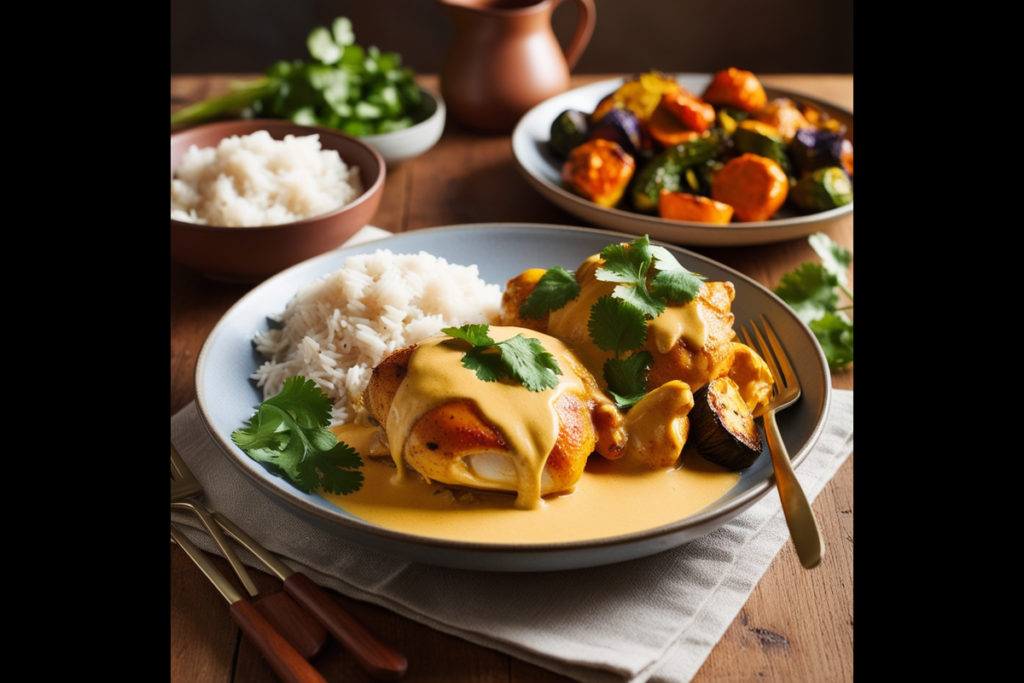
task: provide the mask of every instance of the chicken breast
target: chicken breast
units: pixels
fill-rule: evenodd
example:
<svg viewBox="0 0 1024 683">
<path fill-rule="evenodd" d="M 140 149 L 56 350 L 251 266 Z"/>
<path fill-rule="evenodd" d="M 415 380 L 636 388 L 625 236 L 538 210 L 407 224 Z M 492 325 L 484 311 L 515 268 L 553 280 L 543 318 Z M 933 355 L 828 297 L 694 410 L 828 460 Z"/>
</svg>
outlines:
<svg viewBox="0 0 1024 683">
<path fill-rule="evenodd" d="M 461 364 L 464 354 L 472 347 L 466 341 L 441 336 L 397 352 L 375 368 L 363 400 L 373 419 L 385 430 L 389 450 L 401 472 L 408 466 L 429 481 L 481 489 L 516 492 L 516 507 L 529 508 L 540 506 L 542 496 L 571 491 L 579 480 L 590 454 L 596 451 L 608 457 L 619 457 L 627 448 L 622 415 L 598 387 L 596 382 L 570 348 L 553 337 L 521 327 L 491 327 L 488 334 L 498 342 L 520 334 L 538 339 L 557 360 L 562 372 L 557 388 L 534 393 L 515 380 L 485 382 Z"/>
<path fill-rule="evenodd" d="M 735 286 L 729 282 L 705 282 L 695 299 L 687 304 L 667 307 L 664 313 L 648 323 L 647 339 L 643 348 L 650 351 L 654 360 L 648 376 L 648 392 L 673 380 L 682 381 L 695 391 L 717 378 L 728 374 L 734 359 L 734 317 L 730 309 L 735 296 Z M 585 261 L 576 271 L 576 277 L 581 289 L 580 294 L 565 306 L 538 320 L 524 320 L 519 313 L 521 306 L 532 292 L 543 271 L 529 270 L 509 281 L 501 304 L 501 322 L 525 324 L 558 338 L 575 349 L 600 386 L 604 389 L 603 365 L 614 353 L 599 349 L 591 340 L 588 325 L 591 308 L 600 297 L 612 294 L 616 283 L 597 280 L 595 273 L 603 262 L 597 254 Z"/>
</svg>

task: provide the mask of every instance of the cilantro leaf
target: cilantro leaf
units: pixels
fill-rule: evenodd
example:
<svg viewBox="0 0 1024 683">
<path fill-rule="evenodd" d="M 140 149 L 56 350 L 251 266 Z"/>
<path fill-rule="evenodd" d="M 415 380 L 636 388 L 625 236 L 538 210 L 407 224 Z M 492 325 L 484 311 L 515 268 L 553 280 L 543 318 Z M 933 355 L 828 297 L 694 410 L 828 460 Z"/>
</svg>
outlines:
<svg viewBox="0 0 1024 683">
<path fill-rule="evenodd" d="M 308 493 L 321 486 L 326 492 L 345 494 L 358 490 L 362 483 L 362 475 L 356 470 L 363 465 L 360 456 L 348 445 L 339 443 L 335 434 L 326 428 L 330 421 L 331 398 L 311 380 L 297 376 L 286 379 L 280 393 L 264 401 L 244 428 L 232 432 L 232 441 L 248 455 L 273 473 L 286 479 L 302 491 Z"/>
<path fill-rule="evenodd" d="M 588 326 L 591 338 L 600 350 L 613 351 L 616 355 L 641 347 L 646 340 L 647 328 L 644 312 L 629 303 L 610 296 L 602 296 L 592 305 Z"/>
<path fill-rule="evenodd" d="M 647 389 L 647 374 L 653 361 L 652 355 L 648 351 L 644 350 L 630 356 L 624 360 L 613 358 L 606 360 L 603 370 L 609 392 L 620 407 L 629 407 L 636 403 L 646 395 Z"/>
<path fill-rule="evenodd" d="M 442 332 L 469 342 L 475 346 L 463 356 L 462 366 L 475 372 L 478 378 L 484 381 L 497 381 L 507 376 L 525 386 L 528 390 L 537 392 L 557 387 L 559 382 L 557 375 L 563 374 L 554 356 L 545 349 L 538 339 L 519 334 L 507 340 L 495 342 L 487 334 L 489 325 L 465 325 L 459 328 L 444 328 Z"/>
<path fill-rule="evenodd" d="M 650 318 L 655 318 L 664 311 L 665 302 L 651 293 L 647 286 L 647 275 L 653 260 L 647 235 L 625 245 L 611 245 L 603 249 L 600 255 L 604 262 L 595 272 L 596 278 L 601 281 L 623 283 L 615 287 L 613 296 L 634 305 Z"/>
<path fill-rule="evenodd" d="M 690 272 L 680 266 L 679 269 L 665 270 L 658 272 L 652 281 L 653 294 L 662 299 L 683 304 L 690 302 L 698 295 L 703 285 L 704 277 Z"/>
<path fill-rule="evenodd" d="M 821 318 L 812 322 L 809 326 L 821 345 L 831 369 L 838 370 L 853 362 L 853 325 L 841 311 L 837 313 L 827 313 Z"/>
<path fill-rule="evenodd" d="M 835 310 L 838 302 L 838 296 L 833 289 L 838 283 L 836 276 L 827 271 L 822 265 L 808 262 L 798 269 L 784 274 L 774 292 L 795 311 L 802 321 L 808 324 Z"/>
<path fill-rule="evenodd" d="M 536 287 L 522 305 L 519 312 L 521 317 L 526 318 L 539 319 L 550 311 L 560 309 L 580 294 L 580 288 L 574 274 L 559 266 L 555 266 L 544 273 L 539 280 Z"/>
<path fill-rule="evenodd" d="M 463 367 L 474 371 L 479 379 L 489 382 L 499 381 L 508 374 L 502 360 L 502 354 L 493 346 L 476 346 L 465 354 L 462 361 Z"/>
<path fill-rule="evenodd" d="M 817 233 L 809 237 L 809 243 L 822 260 L 821 264 L 806 262 L 799 268 L 783 275 L 774 292 L 796 312 L 800 319 L 808 325 L 819 341 L 831 370 L 839 370 L 853 362 L 853 324 L 847 316 L 837 308 L 839 300 L 836 288 L 841 289 L 852 301 L 853 295 L 844 287 L 847 283 L 846 270 L 852 260 L 852 253 L 836 243 L 823 233 Z"/>
<path fill-rule="evenodd" d="M 559 382 L 557 375 L 561 375 L 562 371 L 553 355 L 544 348 L 538 339 L 520 334 L 496 345 L 501 349 L 501 358 L 510 376 L 519 380 L 528 390 L 536 392 L 557 387 Z"/>
<path fill-rule="evenodd" d="M 840 245 L 834 242 L 824 233 L 815 233 L 808 238 L 809 243 L 822 260 L 823 267 L 829 272 L 836 276 L 838 283 L 845 287 L 848 283 L 846 271 L 852 261 L 852 253 Z"/>
<path fill-rule="evenodd" d="M 489 325 L 483 324 L 468 325 L 457 328 L 452 327 L 446 328 L 442 328 L 441 332 L 450 336 L 465 340 L 476 346 L 491 346 L 496 342 L 488 336 Z"/>
</svg>

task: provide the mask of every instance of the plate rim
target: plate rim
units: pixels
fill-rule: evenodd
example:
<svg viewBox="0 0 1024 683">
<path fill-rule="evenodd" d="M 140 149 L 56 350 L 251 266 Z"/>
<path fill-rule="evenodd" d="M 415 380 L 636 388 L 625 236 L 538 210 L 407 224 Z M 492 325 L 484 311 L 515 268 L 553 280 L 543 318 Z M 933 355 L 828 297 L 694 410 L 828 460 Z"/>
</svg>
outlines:
<svg viewBox="0 0 1024 683">
<path fill-rule="evenodd" d="M 382 541 L 409 545 L 419 550 L 440 551 L 501 556 L 507 555 L 572 553 L 645 543 L 683 533 L 688 529 L 713 523 L 724 517 L 727 521 L 776 487 L 771 475 L 722 506 L 713 505 L 681 520 L 644 530 L 604 538 L 548 543 L 489 543 L 432 538 L 384 528 L 358 518 L 333 513 L 304 499 L 298 489 L 291 491 L 284 480 L 274 481 L 261 465 L 244 454 L 236 453 L 237 448 L 215 428 L 206 403 L 204 376 L 210 353 L 219 337 L 229 325 L 233 314 L 263 292 L 276 286 L 276 281 L 288 279 L 296 271 L 311 268 L 318 262 L 344 258 L 371 247 L 389 249 L 390 245 L 407 237 L 456 231 L 475 232 L 497 229 L 539 229 L 585 233 L 608 238 L 610 242 L 617 238 L 635 239 L 634 235 L 597 228 L 540 223 L 506 222 L 487 222 L 447 225 L 395 234 L 389 237 L 329 251 L 284 270 L 252 288 L 227 310 L 208 335 L 197 357 L 194 379 L 195 400 L 202 423 L 221 454 L 252 484 L 273 501 L 299 517 L 309 517 L 333 527 L 341 526 L 354 534 L 365 534 Z M 791 458 L 795 469 L 800 466 L 821 437 L 831 409 L 832 397 L 831 375 L 822 350 L 813 334 L 791 309 L 768 288 L 733 268 L 680 246 L 652 239 L 650 243 L 681 251 L 699 260 L 713 264 L 761 290 L 779 303 L 783 311 L 799 325 L 812 342 L 823 376 L 822 401 L 818 409 L 816 422 L 807 440 Z"/>
<path fill-rule="evenodd" d="M 673 244 L 696 246 L 731 246 L 773 243 L 808 235 L 820 224 L 853 214 L 853 203 L 823 212 L 791 217 L 787 219 L 738 223 L 720 226 L 688 221 L 672 221 L 655 216 L 632 212 L 612 207 L 602 207 L 570 192 L 537 173 L 524 160 L 520 152 L 523 145 L 533 143 L 537 140 L 526 132 L 541 109 L 548 107 L 555 101 L 584 91 L 607 89 L 609 93 L 627 81 L 629 77 L 617 77 L 583 85 L 558 94 L 534 106 L 522 116 L 512 133 L 510 143 L 516 168 L 528 183 L 546 199 L 578 217 L 618 231 L 625 230 L 621 225 L 612 226 L 611 221 L 623 221 L 638 224 L 637 231 L 627 230 L 629 234 L 642 235 L 654 228 L 660 233 L 678 234 L 680 241 Z M 765 86 L 765 90 L 771 96 L 803 100 L 816 105 L 834 109 L 853 120 L 853 113 L 844 107 L 810 96 L 783 89 Z M 711 78 L 713 74 L 689 73 L 676 73 L 671 76 L 677 80 L 684 79 Z"/>
</svg>

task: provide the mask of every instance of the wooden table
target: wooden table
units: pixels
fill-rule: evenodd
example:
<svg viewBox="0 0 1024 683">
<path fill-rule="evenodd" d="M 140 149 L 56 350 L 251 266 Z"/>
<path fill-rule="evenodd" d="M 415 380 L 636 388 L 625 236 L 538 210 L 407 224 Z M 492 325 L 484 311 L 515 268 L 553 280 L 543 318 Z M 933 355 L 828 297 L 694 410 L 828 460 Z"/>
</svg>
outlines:
<svg viewBox="0 0 1024 683">
<path fill-rule="evenodd" d="M 815 570 L 803 570 L 790 543 L 783 547 L 743 608 L 695 677 L 695 683 L 742 680 L 845 681 L 853 679 L 853 460 L 851 456 L 813 504 L 828 552 Z M 580 220 L 549 203 L 530 188 L 514 166 L 508 135 L 480 136 L 449 120 L 440 143 L 423 157 L 388 171 L 383 200 L 372 224 L 395 233 L 431 227 L 477 222 L 524 222 L 585 226 Z M 277 680 L 273 672 L 232 621 L 221 597 L 181 550 L 171 544 L 171 683 L 252 683 Z M 406 681 L 541 682 L 570 681 L 546 670 L 431 629 L 379 607 L 331 593 L 339 603 L 407 655 L 410 664 Z M 171 263 L 171 415 L 194 400 L 193 376 L 197 354 L 216 322 L 250 287 L 215 282 Z M 692 249 L 773 288 L 783 273 L 817 257 L 804 238 L 760 247 Z M 763 84 L 798 92 L 853 110 L 853 75 L 763 75 Z M 171 111 L 224 91 L 228 81 L 245 76 L 172 76 Z M 329 681 L 371 681 L 333 641 L 314 664 Z M 828 233 L 840 244 L 853 249 L 853 218 Z M 832 374 L 835 388 L 853 389 L 853 368 Z M 253 571 L 262 591 L 274 591 L 278 582 L 268 575 Z M 573 76 L 573 87 L 610 77 L 605 75 Z M 422 84 L 437 90 L 437 77 L 421 76 Z M 214 557 L 216 565 L 230 576 L 228 564 Z"/>
</svg>

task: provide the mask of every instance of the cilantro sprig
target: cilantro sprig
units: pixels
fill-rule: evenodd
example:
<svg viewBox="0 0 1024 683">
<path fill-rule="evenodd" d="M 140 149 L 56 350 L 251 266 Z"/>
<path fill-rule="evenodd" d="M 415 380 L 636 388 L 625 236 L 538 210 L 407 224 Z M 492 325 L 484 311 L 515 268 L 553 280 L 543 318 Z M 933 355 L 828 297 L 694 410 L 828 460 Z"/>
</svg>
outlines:
<svg viewBox="0 0 1024 683">
<path fill-rule="evenodd" d="M 508 377 L 523 384 L 528 390 L 537 392 L 558 387 L 558 376 L 563 373 L 554 356 L 545 349 L 538 340 L 519 334 L 505 341 L 496 342 L 488 335 L 489 325 L 464 325 L 458 328 L 442 328 L 443 333 L 469 342 L 473 347 L 463 356 L 462 365 L 466 368 L 474 371 L 480 380 L 491 382 Z"/>
<path fill-rule="evenodd" d="M 234 431 L 231 436 L 233 442 L 248 455 L 273 473 L 284 478 L 302 491 L 308 493 L 320 488 L 329 493 L 346 495 L 362 488 L 363 475 L 357 470 L 363 465 L 360 456 L 353 448 L 342 442 L 326 427 L 330 424 L 331 398 L 311 380 L 298 376 L 286 379 L 280 393 L 264 401 L 244 428 Z"/>
<path fill-rule="evenodd" d="M 600 349 L 616 354 L 605 362 L 603 373 L 609 392 L 620 406 L 627 407 L 636 403 L 646 394 L 647 374 L 654 359 L 648 351 L 638 351 L 646 341 L 647 321 L 660 315 L 669 304 L 687 304 L 697 296 L 706 278 L 683 267 L 666 248 L 651 245 L 647 235 L 626 244 L 609 245 L 599 254 L 605 263 L 594 272 L 598 280 L 617 283 L 611 295 L 602 297 L 592 306 L 588 327 L 591 338 Z"/>
<path fill-rule="evenodd" d="M 852 310 L 853 294 L 847 287 L 848 283 L 846 270 L 852 261 L 852 253 L 836 243 L 823 233 L 817 233 L 809 237 L 809 242 L 823 263 L 806 262 L 797 269 L 784 274 L 775 290 L 776 294 L 794 310 L 800 319 L 808 325 L 821 345 L 831 370 L 840 370 L 853 362 L 853 323 L 844 311 Z M 850 302 L 848 306 L 839 306 L 840 297 L 838 291 L 846 295 Z"/>
<path fill-rule="evenodd" d="M 559 266 L 555 266 L 544 273 L 539 280 L 533 292 L 529 295 L 520 308 L 519 314 L 522 318 L 539 319 L 551 311 L 560 309 L 580 294 L 580 287 L 573 273 Z"/>
</svg>

